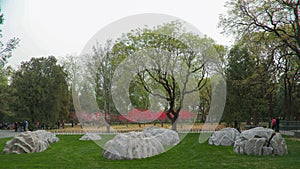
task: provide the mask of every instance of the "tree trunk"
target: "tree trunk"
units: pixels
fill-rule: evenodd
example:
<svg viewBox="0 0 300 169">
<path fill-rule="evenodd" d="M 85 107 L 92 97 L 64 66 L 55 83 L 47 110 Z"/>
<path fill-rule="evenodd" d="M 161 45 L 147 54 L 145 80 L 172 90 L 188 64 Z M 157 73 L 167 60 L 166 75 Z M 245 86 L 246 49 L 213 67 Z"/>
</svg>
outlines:
<svg viewBox="0 0 300 169">
<path fill-rule="evenodd" d="M 273 118 L 270 116 L 273 116 L 274 113 L 272 112 L 274 111 L 273 108 L 273 97 L 271 93 L 269 95 L 269 106 L 268 115 L 268 119 L 269 119 Z"/>
<path fill-rule="evenodd" d="M 291 109 L 290 111 L 291 105 L 291 101 L 290 94 L 291 96 L 290 89 L 290 84 L 288 75 L 289 67 L 288 61 L 286 58 L 285 62 L 284 83 L 284 103 L 285 113 L 285 117 L 290 120 L 291 118 Z"/>
<path fill-rule="evenodd" d="M 107 123 L 106 128 L 107 133 L 111 132 L 110 131 L 110 125 L 107 121 L 108 125 Z"/>
<path fill-rule="evenodd" d="M 104 103 L 103 107 L 104 111 L 104 118 L 107 123 L 108 123 L 107 118 L 107 106 L 106 91 L 106 81 L 104 76 L 103 89 L 103 95 Z M 106 128 L 107 130 L 107 127 Z"/>
<path fill-rule="evenodd" d="M 167 110 L 167 117 L 171 120 L 172 128 L 173 131 L 177 131 L 177 120 L 179 116 L 180 108 L 175 112 L 174 110 L 169 110 L 171 109 Z M 171 115 L 172 113 L 172 117 Z"/>
<path fill-rule="evenodd" d="M 112 81 L 111 83 L 112 79 L 112 75 L 113 77 L 112 73 L 112 69 L 110 67 L 109 72 L 109 81 L 108 86 L 109 84 L 108 89 L 109 89 L 108 98 L 109 103 L 108 110 L 108 115 L 111 115 L 112 106 L 113 100 L 112 102 L 112 97 L 111 93 L 112 89 Z M 110 132 L 110 123 L 111 119 L 109 119 L 107 123 L 108 123 L 107 130 L 107 132 Z"/>
<path fill-rule="evenodd" d="M 287 109 L 289 114 L 289 118 L 290 120 L 294 120 L 294 115 L 292 109 L 292 86 L 290 81 L 288 78 L 288 105 L 289 105 L 288 109 Z"/>
<path fill-rule="evenodd" d="M 177 131 L 177 123 L 175 119 L 174 123 L 172 120 L 172 129 L 173 131 Z"/>
</svg>

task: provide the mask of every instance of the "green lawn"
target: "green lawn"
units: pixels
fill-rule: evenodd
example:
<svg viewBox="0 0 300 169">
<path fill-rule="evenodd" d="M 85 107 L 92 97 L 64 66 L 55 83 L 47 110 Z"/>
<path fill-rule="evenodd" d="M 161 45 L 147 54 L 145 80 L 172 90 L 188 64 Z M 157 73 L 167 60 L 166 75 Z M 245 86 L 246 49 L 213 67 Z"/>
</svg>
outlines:
<svg viewBox="0 0 300 169">
<path fill-rule="evenodd" d="M 92 141 L 79 141 L 80 135 L 71 135 L 59 136 L 60 140 L 58 143 L 52 144 L 49 149 L 40 153 L 15 155 L 17 154 L 6 155 L 0 154 L 0 168 L 54 168 L 116 168 L 120 169 L 127 168 L 131 169 L 140 168 L 162 169 L 169 168 L 174 168 L 178 169 L 185 168 L 191 169 L 200 168 L 253 168 L 257 169 L 260 168 L 264 169 L 269 168 L 296 168 L 300 168 L 300 142 L 288 138 L 286 139 L 288 147 L 289 154 L 284 156 L 276 156 L 260 157 L 235 154 L 232 149 L 232 147 L 221 147 L 211 146 L 206 143 L 202 144 L 198 143 L 199 134 L 188 134 L 186 138 L 178 145 L 165 153 L 149 158 L 139 160 L 123 161 L 112 161 L 102 158 L 102 149 Z M 8 138 L 4 139 L 0 139 L 0 150 L 2 151 L 5 144 Z"/>
</svg>

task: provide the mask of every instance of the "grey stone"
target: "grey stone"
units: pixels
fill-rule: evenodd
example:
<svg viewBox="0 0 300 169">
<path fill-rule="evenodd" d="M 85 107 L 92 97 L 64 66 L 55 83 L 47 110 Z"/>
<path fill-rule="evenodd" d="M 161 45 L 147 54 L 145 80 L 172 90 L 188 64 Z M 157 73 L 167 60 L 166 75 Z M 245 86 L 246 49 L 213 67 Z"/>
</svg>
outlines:
<svg viewBox="0 0 300 169">
<path fill-rule="evenodd" d="M 274 132 L 274 130 L 267 128 L 259 127 L 255 127 L 257 128 L 254 128 L 241 132 L 240 137 L 242 140 L 248 140 L 252 138 L 264 138 L 269 139 L 272 135 Z"/>
<path fill-rule="evenodd" d="M 41 152 L 47 149 L 50 145 L 50 143 L 54 143 L 60 140 L 52 133 L 45 131 L 43 131 L 39 130 L 41 131 L 36 131 L 32 132 L 28 131 L 15 136 L 12 140 L 7 141 L 7 142 L 3 150 L 3 154 L 10 154 L 14 153 L 17 154 L 30 153 Z"/>
<path fill-rule="evenodd" d="M 239 139 L 240 138 L 240 134 L 239 131 L 234 128 L 224 128 L 219 131 L 215 131 L 209 139 L 209 141 L 208 141 L 210 145 L 223 146 L 233 146 L 235 141 Z"/>
<path fill-rule="evenodd" d="M 239 139 L 235 141 L 234 144 L 234 149 L 233 149 L 235 153 L 244 154 L 244 150 L 245 142 L 240 139 Z"/>
<path fill-rule="evenodd" d="M 60 138 L 56 137 L 56 134 L 49 132 L 48 132 L 44 130 L 38 130 L 33 132 L 31 132 L 41 139 L 48 142 L 49 143 L 55 143 L 59 141 L 59 139 Z"/>
<path fill-rule="evenodd" d="M 273 151 L 273 149 L 274 148 L 265 146 L 261 149 L 263 150 L 263 155 L 266 156 L 268 155 L 272 155 Z"/>
<path fill-rule="evenodd" d="M 250 155 L 262 155 L 262 148 L 266 142 L 266 139 L 264 138 L 252 138 L 247 141 L 245 141 L 245 143 L 244 150 L 243 150 L 245 154 Z"/>
<path fill-rule="evenodd" d="M 285 140 L 281 135 L 280 133 L 276 133 L 275 137 L 274 135 L 271 141 L 270 142 L 271 146 L 274 150 L 274 154 L 277 155 L 281 155 L 288 154 L 287 146 Z"/>
<path fill-rule="evenodd" d="M 164 148 L 160 141 L 148 133 L 138 132 L 131 132 L 127 133 L 121 133 L 117 135 L 111 140 L 108 141 L 104 146 L 102 155 L 106 158 L 111 160 L 136 159 L 145 158 L 159 154 L 163 152 L 164 152 Z"/>
<path fill-rule="evenodd" d="M 180 139 L 178 133 L 172 130 L 167 129 L 163 128 L 155 127 L 156 126 L 152 127 L 144 128 L 143 131 L 144 133 L 148 133 L 150 134 L 160 141 L 162 145 L 177 145 L 180 141 Z"/>
<path fill-rule="evenodd" d="M 102 139 L 101 136 L 97 135 L 99 134 L 91 133 L 86 133 L 86 134 L 82 136 L 79 140 L 101 140 Z"/>
<path fill-rule="evenodd" d="M 265 155 L 283 155 L 288 153 L 287 148 L 287 146 L 285 140 L 281 135 L 280 133 L 275 133 L 275 130 L 259 127 L 256 128 L 248 130 L 242 132 L 239 139 L 235 141 L 233 151 L 240 154 L 255 155 L 260 155 L 258 156 Z"/>
</svg>

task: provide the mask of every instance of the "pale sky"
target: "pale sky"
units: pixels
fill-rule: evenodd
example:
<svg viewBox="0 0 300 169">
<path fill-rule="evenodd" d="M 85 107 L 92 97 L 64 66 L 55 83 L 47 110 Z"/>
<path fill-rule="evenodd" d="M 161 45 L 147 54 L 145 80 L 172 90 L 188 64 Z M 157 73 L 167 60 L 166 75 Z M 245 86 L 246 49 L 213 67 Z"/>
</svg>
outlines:
<svg viewBox="0 0 300 169">
<path fill-rule="evenodd" d="M 167 0 L 83 0 L 0 0 L 2 12 L 5 18 L 4 24 L 1 26 L 3 38 L 0 40 L 6 42 L 8 38 L 17 37 L 21 39 L 19 47 L 14 51 L 13 56 L 8 63 L 14 67 L 19 66 L 21 61 L 26 61 L 33 57 L 46 56 L 53 55 L 58 57 L 62 57 L 71 54 L 79 55 L 87 42 L 101 29 L 111 23 L 126 17 L 133 15 L 147 13 L 157 13 L 170 15 L 181 19 L 196 27 L 202 33 L 207 35 L 215 40 L 219 44 L 226 45 L 230 45 L 232 39 L 221 34 L 221 29 L 216 27 L 219 21 L 219 15 L 226 12 L 224 5 L 226 0 Z"/>
</svg>

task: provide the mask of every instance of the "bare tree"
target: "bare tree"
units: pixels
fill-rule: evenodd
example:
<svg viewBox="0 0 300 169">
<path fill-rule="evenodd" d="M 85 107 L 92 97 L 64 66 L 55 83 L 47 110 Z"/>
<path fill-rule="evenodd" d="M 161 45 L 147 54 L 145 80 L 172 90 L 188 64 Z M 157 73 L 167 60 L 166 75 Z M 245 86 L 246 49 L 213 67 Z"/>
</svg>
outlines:
<svg viewBox="0 0 300 169">
<path fill-rule="evenodd" d="M 281 43 L 288 47 L 293 53 L 295 55 L 300 59 L 300 10 L 300 4 L 299 0 L 231 0 L 227 2 L 226 6 L 228 9 L 227 15 L 221 16 L 220 26 L 224 28 L 224 32 L 233 34 L 239 39 L 243 37 L 248 34 L 255 32 L 264 32 L 261 37 L 267 36 L 271 33 L 279 39 Z"/>
<path fill-rule="evenodd" d="M 160 26 L 152 30 L 148 29 L 137 29 L 128 34 L 115 44 L 114 49 L 115 55 L 121 57 L 128 56 L 119 67 L 122 72 L 115 73 L 114 79 L 125 86 L 126 80 L 133 76 L 137 76 L 147 92 L 158 99 L 164 100 L 166 104 L 165 109 L 168 117 L 171 121 L 173 130 L 177 130 L 177 121 L 180 115 L 180 110 L 188 110 L 200 103 L 196 101 L 199 97 L 199 91 L 205 84 L 206 77 L 213 72 L 212 70 L 217 68 L 218 55 L 214 47 L 214 41 L 206 37 L 202 38 L 198 35 L 190 32 L 185 32 L 181 24 L 177 22 L 171 22 L 171 23 Z M 129 104 L 125 101 L 120 111 L 127 111 Z M 120 91 L 113 91 L 115 94 L 120 93 Z M 126 90 L 124 87 L 122 90 Z M 123 100 L 119 100 L 121 103 Z"/>
<path fill-rule="evenodd" d="M 87 75 L 90 79 L 91 84 L 93 84 L 97 102 L 99 106 L 103 108 L 104 118 L 108 123 L 110 120 L 108 114 L 111 114 L 113 103 L 111 100 L 111 93 L 110 95 L 111 87 L 111 82 L 113 67 L 111 60 L 112 56 L 111 57 L 112 45 L 112 40 L 107 40 L 103 47 L 100 43 L 98 43 L 93 46 L 93 53 L 89 55 L 83 60 L 87 63 L 85 63 L 86 70 L 85 75 Z M 107 124 L 107 132 L 109 132 L 110 128 L 109 124 L 108 126 Z M 103 107 L 101 106 L 103 103 Z"/>
</svg>

